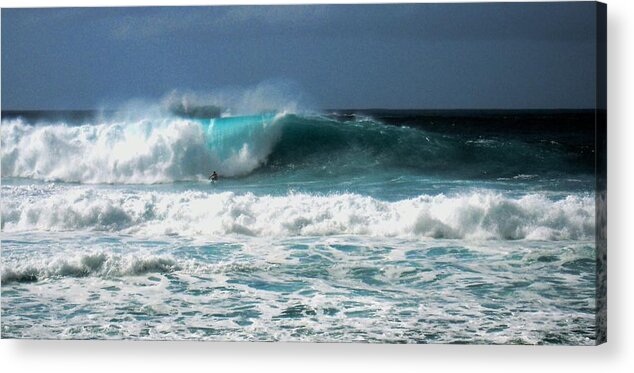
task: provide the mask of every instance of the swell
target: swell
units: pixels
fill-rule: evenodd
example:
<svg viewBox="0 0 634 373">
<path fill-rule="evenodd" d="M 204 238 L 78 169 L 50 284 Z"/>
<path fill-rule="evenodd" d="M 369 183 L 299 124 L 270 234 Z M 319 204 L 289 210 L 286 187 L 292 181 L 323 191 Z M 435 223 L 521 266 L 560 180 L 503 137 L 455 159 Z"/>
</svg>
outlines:
<svg viewBox="0 0 634 373">
<path fill-rule="evenodd" d="M 315 169 L 319 177 L 346 174 L 363 174 L 393 170 L 401 172 L 429 176 L 437 176 L 461 179 L 486 179 L 511 178 L 521 175 L 538 175 L 542 177 L 559 177 L 564 175 L 592 173 L 592 165 L 582 155 L 555 141 L 535 139 L 523 142 L 521 136 L 509 136 L 515 129 L 510 126 L 507 131 L 491 133 L 475 128 L 469 134 L 438 132 L 405 126 L 383 124 L 371 117 L 355 116 L 347 118 L 314 117 L 306 118 L 292 115 L 283 118 L 283 130 L 265 166 L 270 171 L 288 170 L 294 172 L 298 169 Z"/>
<path fill-rule="evenodd" d="M 258 172 L 278 172 L 295 173 L 303 170 L 306 177 L 323 179 L 332 176 L 363 174 L 388 170 L 416 174 L 464 179 L 512 178 L 518 175 L 534 175 L 558 177 L 562 174 L 592 172 L 591 165 L 578 162 L 577 155 L 554 141 L 531 143 L 499 136 L 460 135 L 437 133 L 401 126 L 386 125 L 369 118 L 335 119 L 322 116 L 302 116 L 271 113 L 244 117 L 205 119 L 183 118 L 165 115 L 132 120 L 103 120 L 95 124 L 40 123 L 30 124 L 19 118 L 2 120 L 2 176 L 85 183 L 113 183 L 134 184 L 165 183 L 206 179 L 209 172 L 216 170 L 226 177 L 239 177 Z"/>
<path fill-rule="evenodd" d="M 184 237 L 213 239 L 222 236 L 232 235 L 267 237 L 355 235 L 383 237 L 424 237 L 436 239 L 537 240 L 574 240 L 593 239 L 595 226 L 594 199 L 591 195 L 579 194 L 556 200 L 542 194 L 531 194 L 515 199 L 495 192 L 483 191 L 452 195 L 427 195 L 391 202 L 351 193 L 320 195 L 293 193 L 283 196 L 259 196 L 250 194 L 192 192 L 170 193 L 99 190 L 83 187 L 67 188 L 51 187 L 47 190 L 21 186 L 9 187 L 3 188 L 2 227 L 3 232 L 47 231 L 102 231 L 147 236 L 176 235 Z"/>
</svg>

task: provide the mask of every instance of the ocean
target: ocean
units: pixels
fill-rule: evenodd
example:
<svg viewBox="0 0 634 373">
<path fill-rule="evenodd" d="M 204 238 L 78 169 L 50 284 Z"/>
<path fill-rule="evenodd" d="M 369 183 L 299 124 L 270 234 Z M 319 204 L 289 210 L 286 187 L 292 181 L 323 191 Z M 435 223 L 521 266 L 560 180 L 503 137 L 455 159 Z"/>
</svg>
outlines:
<svg viewBox="0 0 634 373">
<path fill-rule="evenodd" d="M 206 117 L 202 112 L 3 112 L 1 127 L 2 338 L 351 342 L 395 343 L 596 344 L 596 235 L 595 111 L 341 110 L 302 113 L 260 112 L 254 115 Z M 207 180 L 213 170 L 221 176 L 216 183 Z"/>
</svg>

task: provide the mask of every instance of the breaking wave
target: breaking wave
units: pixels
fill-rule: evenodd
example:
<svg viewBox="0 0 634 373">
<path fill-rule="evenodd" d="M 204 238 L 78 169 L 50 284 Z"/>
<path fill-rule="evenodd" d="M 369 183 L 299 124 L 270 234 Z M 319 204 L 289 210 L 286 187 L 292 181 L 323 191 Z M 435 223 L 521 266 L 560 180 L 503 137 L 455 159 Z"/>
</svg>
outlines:
<svg viewBox="0 0 634 373">
<path fill-rule="evenodd" d="M 351 193 L 324 195 L 293 193 L 283 196 L 225 193 L 190 192 L 176 193 L 97 190 L 81 187 L 65 189 L 59 194 L 55 190 L 35 191 L 23 186 L 5 186 L 3 190 L 2 226 L 3 232 L 91 230 L 128 233 L 146 236 L 167 235 L 210 238 L 232 234 L 259 237 L 348 235 L 360 235 L 386 237 L 412 237 L 513 240 L 517 239 L 544 240 L 593 239 L 595 224 L 594 198 L 589 195 L 570 195 L 564 199 L 554 200 L 542 194 L 529 194 L 520 198 L 510 198 L 494 192 L 485 191 L 454 195 L 427 195 L 391 202 Z M 38 198 L 27 197 L 39 192 Z"/>
<path fill-rule="evenodd" d="M 227 146 L 223 154 L 215 146 L 219 134 L 213 131 L 214 127 L 192 119 L 168 117 L 128 122 L 118 122 L 72 126 L 64 124 L 29 125 L 19 118 L 2 122 L 2 177 L 15 177 L 87 183 L 161 183 L 202 178 L 210 169 L 220 169 L 227 177 L 249 173 L 265 161 L 276 141 L 271 131 L 264 131 L 260 138 L 254 140 L 257 130 L 252 128 L 253 135 L 249 138 L 244 138 L 233 148 Z M 265 123 L 259 123 L 261 128 L 275 124 L 275 117 Z"/>
<path fill-rule="evenodd" d="M 2 271 L 1 281 L 3 285 L 16 282 L 35 282 L 54 277 L 86 277 L 90 276 L 109 277 L 136 276 L 151 273 L 168 273 L 181 269 L 174 259 L 168 256 L 147 255 L 143 256 L 124 256 L 115 254 L 97 253 L 78 255 L 74 257 L 59 257 L 52 260 L 44 259 L 37 259 L 12 265 L 5 265 Z"/>
<path fill-rule="evenodd" d="M 476 141 L 453 135 L 433 133 L 419 129 L 384 124 L 368 117 L 339 118 L 271 112 L 233 117 L 199 118 L 162 113 L 139 118 L 92 119 L 82 124 L 63 122 L 48 123 L 40 122 L 32 123 L 20 118 L 2 120 L 2 176 L 55 181 L 87 183 L 147 184 L 202 180 L 214 169 L 227 177 L 240 177 L 258 172 L 265 173 L 303 170 L 320 179 L 333 175 L 352 176 L 386 170 L 424 175 L 449 175 L 452 179 L 511 178 L 520 175 L 543 175 L 569 169 L 566 152 L 554 144 L 531 144 L 515 140 L 486 139 Z"/>
</svg>

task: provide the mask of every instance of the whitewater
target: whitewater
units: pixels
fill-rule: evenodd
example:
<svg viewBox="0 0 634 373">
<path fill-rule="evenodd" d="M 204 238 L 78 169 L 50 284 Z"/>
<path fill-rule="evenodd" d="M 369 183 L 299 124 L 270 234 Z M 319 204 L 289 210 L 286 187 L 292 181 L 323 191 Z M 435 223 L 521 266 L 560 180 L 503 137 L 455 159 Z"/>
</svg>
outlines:
<svg viewBox="0 0 634 373">
<path fill-rule="evenodd" d="M 546 118 L 553 126 L 536 130 L 522 124 L 530 114 L 435 113 L 378 111 L 305 113 L 271 110 L 235 115 L 208 109 L 131 113 L 93 113 L 79 117 L 70 113 L 3 115 L 1 127 L 2 338 L 121 339 L 166 339 L 341 342 L 593 344 L 595 332 L 595 209 L 593 131 L 582 124 L 576 132 L 557 130 L 557 123 L 579 120 L 579 114 L 562 113 Z M 217 184 L 207 181 L 212 170 L 222 175 Z"/>
</svg>

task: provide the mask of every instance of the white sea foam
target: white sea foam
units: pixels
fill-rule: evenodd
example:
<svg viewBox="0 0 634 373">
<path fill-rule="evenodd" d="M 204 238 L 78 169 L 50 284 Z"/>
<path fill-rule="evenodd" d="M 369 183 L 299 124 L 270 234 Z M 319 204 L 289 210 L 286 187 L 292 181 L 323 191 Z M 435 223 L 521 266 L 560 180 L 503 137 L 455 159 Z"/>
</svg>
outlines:
<svg viewBox="0 0 634 373">
<path fill-rule="evenodd" d="M 534 194 L 515 199 L 487 191 L 452 196 L 438 195 L 422 195 L 414 198 L 391 202 L 351 193 L 320 195 L 293 193 L 283 196 L 259 196 L 251 194 L 192 192 L 172 193 L 122 191 L 84 187 L 59 187 L 37 188 L 21 186 L 4 186 L 3 190 L 2 229 L 6 232 L 41 231 L 95 230 L 144 235 L 179 235 L 187 237 L 216 237 L 236 234 L 259 237 L 357 235 L 387 237 L 419 237 L 440 238 L 557 240 L 594 238 L 595 223 L 594 198 L 586 195 L 572 195 L 560 200 L 553 200 L 544 195 Z"/>
<path fill-rule="evenodd" d="M 588 242 L 483 241 L 471 243 L 459 240 L 442 243 L 432 240 L 372 239 L 346 236 L 287 240 L 245 239 L 241 245 L 190 245 L 186 239 L 140 249 L 129 237 L 90 234 L 85 241 L 50 248 L 45 238 L 48 234 L 9 235 L 16 239 L 3 248 L 3 337 L 178 339 L 250 341 L 248 340 L 323 341 L 341 342 L 358 340 L 368 342 L 448 343 L 476 340 L 478 343 L 564 343 L 593 344 L 595 292 L 592 262 L 594 263 L 594 248 Z M 173 242 L 179 241 L 187 246 L 173 246 Z M 110 248 L 124 246 L 118 251 Z"/>
<path fill-rule="evenodd" d="M 77 126 L 70 126 L 63 123 L 31 126 L 19 119 L 2 121 L 2 177 L 16 177 L 70 182 L 97 183 L 151 184 L 204 178 L 206 173 L 214 169 L 227 176 L 246 175 L 265 162 L 279 136 L 271 130 L 272 124 L 263 122 L 255 125 L 261 130 L 256 131 L 251 127 L 249 136 L 233 136 L 231 144 L 224 144 L 221 153 L 209 137 L 203 125 L 197 121 L 168 116 L 164 117 L 157 116 L 150 119 L 128 120 Z"/>
</svg>

